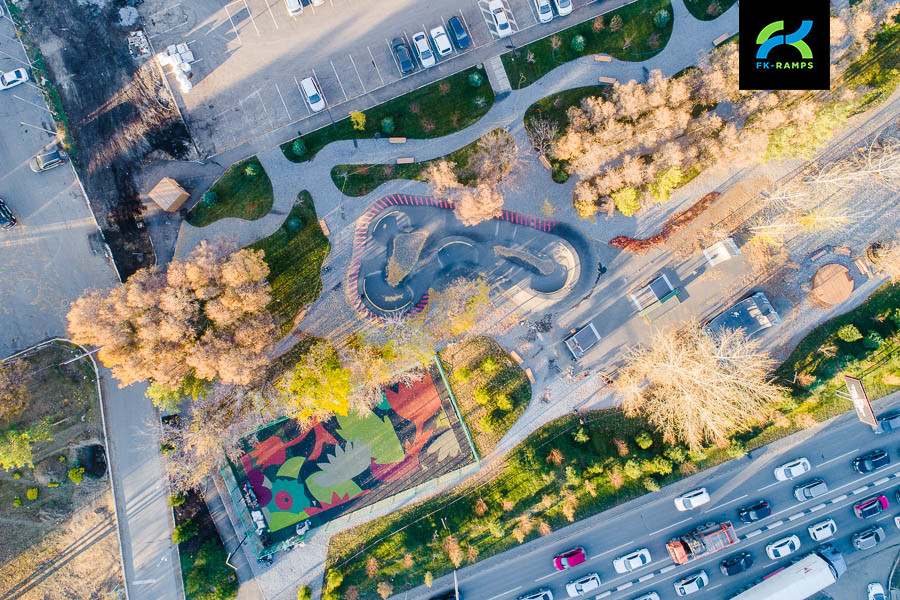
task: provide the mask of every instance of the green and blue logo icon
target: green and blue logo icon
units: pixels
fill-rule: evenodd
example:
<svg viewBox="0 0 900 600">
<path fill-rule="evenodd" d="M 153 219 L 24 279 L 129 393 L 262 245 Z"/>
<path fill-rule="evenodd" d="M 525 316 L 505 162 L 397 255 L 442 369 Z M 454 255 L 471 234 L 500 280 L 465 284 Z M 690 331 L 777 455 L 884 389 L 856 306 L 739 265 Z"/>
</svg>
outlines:
<svg viewBox="0 0 900 600">
<path fill-rule="evenodd" d="M 810 60 L 814 57 L 812 51 L 804 40 L 806 36 L 812 29 L 814 23 L 810 20 L 803 20 L 797 31 L 791 34 L 773 35 L 784 30 L 784 21 L 780 20 L 771 23 L 762 29 L 757 37 L 756 42 L 760 46 L 756 54 L 757 60 L 766 60 L 770 51 L 774 48 L 781 45 L 789 45 L 794 47 L 800 52 L 801 58 Z"/>
</svg>

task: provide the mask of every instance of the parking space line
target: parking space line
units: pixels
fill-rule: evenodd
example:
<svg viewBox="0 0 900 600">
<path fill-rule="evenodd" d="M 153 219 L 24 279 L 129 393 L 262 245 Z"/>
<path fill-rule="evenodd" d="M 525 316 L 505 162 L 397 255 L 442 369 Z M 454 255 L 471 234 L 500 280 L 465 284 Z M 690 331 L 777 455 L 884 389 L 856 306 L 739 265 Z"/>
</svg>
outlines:
<svg viewBox="0 0 900 600">
<path fill-rule="evenodd" d="M 308 116 L 312 114 L 306 101 L 305 97 L 297 79 L 294 75 L 294 79 L 301 97 L 303 100 L 303 106 L 307 108 Z M 315 76 L 315 71 L 313 70 L 314 78 Z M 315 81 L 318 81 L 317 77 Z"/>
<path fill-rule="evenodd" d="M 270 15 L 276 28 L 277 29 L 281 28 L 280 27 L 277 22 L 277 21 L 274 16 L 274 14 L 272 10 L 272 5 L 268 4 L 268 1 L 266 1 L 267 9 L 267 11 Z"/>
<path fill-rule="evenodd" d="M 387 45 L 390 53 L 393 59 L 398 70 L 398 72 L 401 78 L 403 77 L 403 74 L 396 56 L 392 47 L 389 41 L 385 39 Z"/>
<path fill-rule="evenodd" d="M 185 25 L 189 23 L 189 19 L 185 19 L 183 22 L 168 28 L 162 31 L 160 31 L 149 36 L 151 38 L 157 37 Z"/>
<path fill-rule="evenodd" d="M 375 59 L 370 47 L 366 46 L 369 52 L 373 67 L 374 67 L 381 81 L 382 85 L 386 84 L 385 83 L 383 78 L 380 73 L 380 71 L 377 66 Z"/>
<path fill-rule="evenodd" d="M 48 112 L 52 114 L 52 111 L 45 106 L 42 106 L 22 98 L 16 94 L 13 94 L 13 97 L 25 103 L 35 107 L 39 108 Z"/>
<path fill-rule="evenodd" d="M 522 586 L 518 586 L 513 588 L 512 588 L 494 596 L 493 596 L 487 600 L 495 600 L 498 598 L 522 588 Z"/>
<path fill-rule="evenodd" d="M 181 1 L 173 5 L 164 7 L 161 9 L 150 15 L 151 18 L 161 13 L 168 11 L 168 10 L 176 8 L 181 5 Z"/>
<path fill-rule="evenodd" d="M 0 54 L 3 54 L 10 58 L 19 62 L 20 63 L 29 67 L 31 67 L 31 64 L 0 50 Z"/>
<path fill-rule="evenodd" d="M 255 20 L 250 9 L 248 4 L 247 4 L 246 0 L 242 0 L 244 4 L 248 11 L 248 15 L 249 15 L 252 23 L 259 37 L 261 34 L 255 22 Z"/>
<path fill-rule="evenodd" d="M 231 23 L 233 31 L 234 32 L 239 43 L 242 45 L 242 41 L 238 32 L 235 25 L 229 10 L 227 3 L 224 7 L 228 16 L 229 20 Z"/>
<path fill-rule="evenodd" d="M 348 100 L 347 94 L 346 93 L 340 80 L 340 78 L 332 60 L 330 63 L 332 67 L 340 87 L 343 95 L 345 99 L 345 101 Z"/>
<path fill-rule="evenodd" d="M 362 88 L 363 88 L 364 93 L 368 93 L 364 85 L 357 67 L 354 60 L 351 55 L 347 54 L 357 74 L 360 83 Z"/>
<path fill-rule="evenodd" d="M 276 91 L 277 91 L 286 111 L 288 115 L 289 119 L 293 119 L 293 118 L 284 99 L 279 87 L 277 83 L 275 83 Z"/>
</svg>

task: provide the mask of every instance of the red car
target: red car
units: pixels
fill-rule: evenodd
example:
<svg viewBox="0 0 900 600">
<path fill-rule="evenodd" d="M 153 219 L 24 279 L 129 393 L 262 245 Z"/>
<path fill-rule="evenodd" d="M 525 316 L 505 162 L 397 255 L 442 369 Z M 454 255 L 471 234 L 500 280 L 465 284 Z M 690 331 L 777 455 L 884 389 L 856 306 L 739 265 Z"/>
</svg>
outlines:
<svg viewBox="0 0 900 600">
<path fill-rule="evenodd" d="M 557 570 L 562 571 L 585 562 L 586 558 L 584 548 L 579 547 L 554 557 L 554 566 Z"/>
<path fill-rule="evenodd" d="M 890 506 L 888 500 L 883 494 L 878 496 L 869 498 L 860 502 L 853 507 L 854 512 L 857 517 L 861 519 L 866 519 L 878 515 Z"/>
</svg>

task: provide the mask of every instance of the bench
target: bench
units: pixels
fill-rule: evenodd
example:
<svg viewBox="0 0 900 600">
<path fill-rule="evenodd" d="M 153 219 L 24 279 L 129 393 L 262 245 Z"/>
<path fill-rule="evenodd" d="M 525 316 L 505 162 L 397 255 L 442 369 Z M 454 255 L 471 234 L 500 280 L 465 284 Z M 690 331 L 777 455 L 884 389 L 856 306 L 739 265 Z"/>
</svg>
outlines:
<svg viewBox="0 0 900 600">
<path fill-rule="evenodd" d="M 600 76 L 598 79 L 599 83 L 613 84 L 617 83 L 617 79 L 612 77 Z"/>
<path fill-rule="evenodd" d="M 822 248 L 813 253 L 809 256 L 809 260 L 817 260 L 817 259 L 822 257 L 823 256 L 827 253 L 827 249 L 823 248 Z"/>
<path fill-rule="evenodd" d="M 552 170 L 552 166 L 548 159 L 547 159 L 545 155 L 541 154 L 539 157 L 539 159 L 542 165 L 548 170 Z"/>
<path fill-rule="evenodd" d="M 848 247 L 838 246 L 834 248 L 834 253 L 841 255 L 847 256 L 851 256 L 851 251 Z"/>
<path fill-rule="evenodd" d="M 390 137 L 389 139 L 389 143 L 394 144 L 399 144 L 406 143 L 407 139 L 404 137 Z"/>
<path fill-rule="evenodd" d="M 516 351 L 512 350 L 514 351 L 510 351 L 510 355 L 513 360 L 518 364 L 522 364 L 523 360 L 519 354 Z"/>
<path fill-rule="evenodd" d="M 319 221 L 320 227 L 323 233 L 326 237 L 330 235 L 330 231 L 324 219 L 319 219 Z"/>
<path fill-rule="evenodd" d="M 525 373 L 529 380 L 532 384 L 535 383 L 535 379 L 531 368 L 527 368 L 526 370 L 525 368 Z"/>
<path fill-rule="evenodd" d="M 396 164 L 411 164 L 415 162 L 415 161 L 414 157 L 402 157 L 396 159 Z"/>
<path fill-rule="evenodd" d="M 860 273 L 869 278 L 871 277 L 871 273 L 866 263 L 861 257 L 853 261 Z"/>
<path fill-rule="evenodd" d="M 595 62 L 611 62 L 612 58 L 610 55 L 602 54 L 595 54 L 594 57 Z"/>
<path fill-rule="evenodd" d="M 713 41 L 713 46 L 717 46 L 721 44 L 727 40 L 732 35 L 725 33 L 718 37 Z"/>
</svg>

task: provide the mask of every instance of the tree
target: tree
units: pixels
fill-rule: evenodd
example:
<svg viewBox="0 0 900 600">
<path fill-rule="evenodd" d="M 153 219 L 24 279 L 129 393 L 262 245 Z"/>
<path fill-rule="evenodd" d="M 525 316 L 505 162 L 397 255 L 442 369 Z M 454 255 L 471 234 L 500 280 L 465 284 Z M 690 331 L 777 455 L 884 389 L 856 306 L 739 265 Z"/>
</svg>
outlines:
<svg viewBox="0 0 900 600">
<path fill-rule="evenodd" d="M 377 588 L 377 593 L 385 600 L 393 594 L 393 587 L 389 582 L 383 581 L 378 583 Z"/>
<path fill-rule="evenodd" d="M 621 16 L 617 14 L 611 19 L 610 26 L 610 31 L 617 31 L 623 27 L 623 20 Z"/>
<path fill-rule="evenodd" d="M 211 189 L 204 192 L 201 198 L 201 205 L 205 207 L 210 207 L 214 205 L 218 202 L 218 197 L 216 192 Z"/>
<path fill-rule="evenodd" d="M 254 178 L 260 174 L 262 170 L 260 163 L 256 159 L 252 159 L 245 167 L 245 175 L 250 178 Z"/>
<path fill-rule="evenodd" d="M 189 519 L 174 528 L 173 537 L 173 542 L 177 544 L 187 541 L 199 534 L 199 525 L 195 520 Z"/>
<path fill-rule="evenodd" d="M 98 356 L 111 370 L 122 386 L 149 379 L 170 390 L 178 390 L 189 376 L 209 381 L 218 380 L 226 384 L 247 385 L 262 374 L 269 361 L 264 352 L 278 334 L 274 318 L 267 310 L 272 291 L 266 279 L 269 271 L 262 252 L 246 249 L 234 251 L 233 245 L 201 243 L 185 261 L 172 260 L 166 268 L 152 267 L 139 270 L 123 284 L 107 293 L 90 291 L 73 303 L 67 316 L 70 337 L 77 342 L 101 347 Z"/>
<path fill-rule="evenodd" d="M 83 481 L 84 469 L 83 467 L 76 467 L 78 468 L 73 468 L 68 471 L 68 477 L 73 483 L 77 484 Z"/>
<path fill-rule="evenodd" d="M 641 206 L 638 198 L 638 194 L 636 189 L 632 187 L 626 187 L 610 194 L 617 208 L 625 217 L 631 216 L 637 212 Z"/>
<path fill-rule="evenodd" d="M 845 342 L 854 342 L 864 338 L 857 327 L 852 324 L 847 324 L 840 327 L 837 332 L 837 337 Z"/>
<path fill-rule="evenodd" d="M 579 34 L 573 37 L 570 43 L 570 46 L 573 52 L 577 53 L 581 53 L 585 48 L 586 42 L 585 37 Z"/>
<path fill-rule="evenodd" d="M 0 419 L 7 421 L 24 411 L 29 405 L 31 401 L 31 395 L 27 384 L 28 372 L 28 365 L 22 359 L 16 359 L 0 364 Z"/>
<path fill-rule="evenodd" d="M 0 466 L 7 471 L 22 468 L 33 468 L 33 444 L 40 442 L 53 440 L 48 419 L 24 429 L 8 429 L 0 434 Z"/>
<path fill-rule="evenodd" d="M 423 174 L 424 180 L 431 185 L 435 195 L 441 195 L 450 190 L 461 187 L 461 186 L 454 171 L 455 163 L 442 159 L 441 160 L 429 162 Z"/>
<path fill-rule="evenodd" d="M 477 72 L 472 72 L 468 77 L 468 82 L 471 87 L 476 88 L 480 87 L 483 82 L 483 76 Z"/>
<path fill-rule="evenodd" d="M 351 375 L 350 371 L 342 367 L 338 356 L 330 342 L 322 340 L 312 345 L 302 359 L 291 371 L 281 378 L 277 384 L 282 406 L 288 416 L 296 419 L 303 425 L 316 421 L 323 421 L 336 414 L 347 416 L 352 390 Z"/>
<path fill-rule="evenodd" d="M 877 268 L 895 283 L 900 282 L 900 239 L 885 247 L 879 248 L 874 254 Z M 1 395 L 3 390 L 0 390 Z"/>
<path fill-rule="evenodd" d="M 394 132 L 395 124 L 393 116 L 388 116 L 383 118 L 381 122 L 381 126 L 382 130 L 385 134 L 390 135 Z"/>
<path fill-rule="evenodd" d="M 614 386 L 622 398 L 623 407 L 628 415 L 641 415 L 658 429 L 667 443 L 683 442 L 693 449 L 699 449 L 705 442 L 726 443 L 731 434 L 766 421 L 774 404 L 782 399 L 782 388 L 770 382 L 770 372 L 775 364 L 771 357 L 760 349 L 760 342 L 747 338 L 742 330 L 726 330 L 714 337 L 707 334 L 698 324 L 692 322 L 670 330 L 658 332 L 647 345 L 634 348 L 627 356 L 625 365 L 619 372 Z"/>
<path fill-rule="evenodd" d="M 552 148 L 553 144 L 559 135 L 559 127 L 557 122 L 550 119 L 531 117 L 528 121 L 526 129 L 529 139 L 535 151 L 542 155 L 548 155 Z"/>
<path fill-rule="evenodd" d="M 424 584 L 425 584 L 427 588 L 431 588 L 433 584 L 433 576 L 431 572 L 432 571 L 426 571 L 425 575 L 424 576 Z"/>
<path fill-rule="evenodd" d="M 486 184 L 480 184 L 474 189 L 466 188 L 457 197 L 454 209 L 455 215 L 464 226 L 473 226 L 490 219 L 500 216 L 504 201 L 499 191 Z"/>
<path fill-rule="evenodd" d="M 349 115 L 352 127 L 354 130 L 361 131 L 365 129 L 366 123 L 366 116 L 363 112 L 357 111 L 350 111 Z"/>
<path fill-rule="evenodd" d="M 446 536 L 442 542 L 442 546 L 452 564 L 458 568 L 463 560 L 463 553 L 458 541 L 453 535 Z"/>
<path fill-rule="evenodd" d="M 169 388 L 152 381 L 144 394 L 160 411 L 166 413 L 178 413 L 181 407 L 181 401 L 186 398 L 190 398 L 196 401 L 200 397 L 206 395 L 211 388 L 211 382 L 193 376 L 189 374 L 177 389 Z"/>
<path fill-rule="evenodd" d="M 312 600 L 312 591 L 310 586 L 304 585 L 298 589 L 297 594 L 297 600 Z"/>
<path fill-rule="evenodd" d="M 305 156 L 307 152 L 307 148 L 302 138 L 296 138 L 293 142 L 291 147 L 293 154 L 299 157 Z"/>
<path fill-rule="evenodd" d="M 662 9 L 657 11 L 655 15 L 653 20 L 654 24 L 657 28 L 663 28 L 668 24 L 671 19 L 671 14 L 667 9 Z"/>
<path fill-rule="evenodd" d="M 479 182 L 496 185 L 517 170 L 521 163 L 521 154 L 515 142 L 515 138 L 505 130 L 496 129 L 481 137 L 477 142 L 476 155 L 473 162 L 477 167 L 479 175 Z"/>
<path fill-rule="evenodd" d="M 441 290 L 430 290 L 426 322 L 427 326 L 435 338 L 442 339 L 455 337 L 469 332 L 481 322 L 491 307 L 488 285 L 483 278 L 466 278 L 460 277 L 445 285 Z"/>
</svg>

